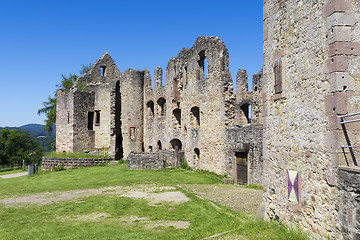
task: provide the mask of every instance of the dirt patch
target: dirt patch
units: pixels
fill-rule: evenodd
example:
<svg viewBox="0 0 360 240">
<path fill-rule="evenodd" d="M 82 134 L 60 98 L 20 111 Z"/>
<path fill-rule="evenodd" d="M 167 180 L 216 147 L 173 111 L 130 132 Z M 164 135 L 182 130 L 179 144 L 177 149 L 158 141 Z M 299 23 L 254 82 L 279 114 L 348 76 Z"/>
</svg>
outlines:
<svg viewBox="0 0 360 240">
<path fill-rule="evenodd" d="M 180 185 L 181 189 L 182 188 L 193 193 L 199 197 L 203 198 L 208 199 L 214 202 L 228 207 L 235 211 L 244 212 L 256 212 L 259 206 L 262 201 L 262 190 L 249 189 L 234 185 L 226 185 L 192 184 Z"/>
<path fill-rule="evenodd" d="M 20 207 L 29 204 L 36 204 L 43 205 L 47 204 L 60 202 L 65 201 L 77 200 L 81 198 L 84 198 L 97 195 L 113 195 L 132 198 L 141 198 L 149 200 L 149 205 L 155 205 L 159 203 L 165 202 L 170 203 L 174 205 L 189 201 L 191 200 L 182 193 L 183 192 L 177 191 L 173 191 L 177 188 L 172 187 L 149 185 L 134 185 L 136 186 L 126 187 L 120 186 L 110 187 L 95 189 L 73 190 L 60 192 L 48 192 L 44 193 L 12 198 L 4 199 L 0 199 L 0 204 L 4 204 L 6 207 L 10 207 L 15 206 Z"/>
<path fill-rule="evenodd" d="M 73 217 L 62 217 L 58 219 L 64 222 L 70 221 L 74 221 L 79 224 L 85 222 L 98 222 L 103 224 L 117 222 L 126 227 L 132 227 L 136 225 L 141 226 L 146 229 L 152 229 L 160 227 L 166 228 L 167 227 L 173 227 L 177 229 L 185 229 L 190 226 L 190 222 L 186 221 L 180 221 L 160 220 L 156 220 L 152 221 L 147 217 L 129 216 L 125 216 L 116 218 L 107 213 L 93 213 L 86 215 L 80 215 Z"/>
</svg>

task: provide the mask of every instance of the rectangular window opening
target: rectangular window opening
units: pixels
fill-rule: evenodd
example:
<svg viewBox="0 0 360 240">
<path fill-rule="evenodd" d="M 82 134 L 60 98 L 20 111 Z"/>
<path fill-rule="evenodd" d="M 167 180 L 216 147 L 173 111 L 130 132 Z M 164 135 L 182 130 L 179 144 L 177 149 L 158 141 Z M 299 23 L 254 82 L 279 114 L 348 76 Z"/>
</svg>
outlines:
<svg viewBox="0 0 360 240">
<path fill-rule="evenodd" d="M 101 66 L 100 69 L 100 74 L 101 76 L 105 76 L 105 72 L 106 68 L 105 66 Z"/>
<path fill-rule="evenodd" d="M 96 111 L 95 112 L 95 126 L 100 126 L 100 110 Z"/>
<path fill-rule="evenodd" d="M 88 112 L 88 130 L 93 130 L 94 113 L 95 112 Z"/>
</svg>

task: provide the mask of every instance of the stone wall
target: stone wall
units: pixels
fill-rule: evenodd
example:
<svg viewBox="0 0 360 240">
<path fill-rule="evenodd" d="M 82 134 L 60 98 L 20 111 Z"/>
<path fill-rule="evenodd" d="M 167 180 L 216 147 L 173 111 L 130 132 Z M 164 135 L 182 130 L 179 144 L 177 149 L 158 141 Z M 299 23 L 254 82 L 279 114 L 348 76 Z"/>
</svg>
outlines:
<svg viewBox="0 0 360 240">
<path fill-rule="evenodd" d="M 358 112 L 359 87 L 356 86 L 356 77 L 359 72 L 359 57 L 355 47 L 359 30 L 359 5 L 357 1 L 337 0 L 305 1 L 289 0 L 285 1 L 268 0 L 264 2 L 264 53 L 263 84 L 262 88 L 264 133 L 263 154 L 264 182 L 264 199 L 268 218 L 281 220 L 286 223 L 298 223 L 301 227 L 315 236 L 336 239 L 343 239 L 341 231 L 336 227 L 339 217 L 336 204 L 339 200 L 338 164 L 347 164 L 341 146 L 355 144 L 358 138 L 359 124 L 347 125 L 345 132 L 339 123 L 339 116 L 349 113 Z M 356 154 L 351 154 L 348 148 L 344 148 L 346 156 L 352 163 L 356 158 Z"/>
<path fill-rule="evenodd" d="M 97 165 L 109 162 L 110 161 L 114 159 L 112 158 L 48 158 L 44 157 L 43 159 L 42 157 L 42 163 L 41 167 L 46 170 L 50 170 L 55 167 L 59 167 L 62 166 L 66 169 L 78 167 L 85 167 Z"/>
<path fill-rule="evenodd" d="M 260 83 L 261 74 L 256 75 L 255 80 L 256 94 L 248 90 L 247 75 L 245 70 L 241 70 L 242 77 L 238 82 L 237 96 L 233 92 L 232 80 L 229 70 L 228 50 L 223 42 L 217 37 L 198 37 L 192 49 L 183 49 L 178 55 L 170 60 L 166 69 L 166 85 L 162 84 L 162 70 L 159 66 L 155 70 L 154 89 L 151 89 L 151 80 L 145 81 L 144 122 L 144 144 L 146 152 L 168 150 L 174 150 L 173 141 L 181 142 L 181 148 L 185 153 L 185 158 L 191 168 L 208 170 L 220 174 L 233 174 L 234 151 L 228 149 L 236 149 L 235 142 L 227 138 L 227 128 L 232 128 L 236 126 L 253 125 L 247 120 L 252 117 L 248 115 L 246 121 L 241 122 L 240 117 L 236 118 L 236 113 L 244 115 L 240 102 L 247 104 L 253 108 L 254 122 L 258 120 L 261 109 L 257 104 L 261 104 Z M 261 155 L 261 148 L 255 152 L 257 160 Z M 246 136 L 250 139 L 256 136 Z M 252 182 L 259 182 L 253 178 Z M 246 133 L 253 133 L 251 130 Z"/>
<path fill-rule="evenodd" d="M 184 159 L 184 152 L 180 151 L 181 152 L 169 151 L 162 151 L 160 152 L 145 152 L 139 153 L 131 152 L 128 156 L 127 161 L 127 167 L 134 170 L 143 169 L 149 169 L 158 170 L 162 169 L 166 167 L 179 167 Z"/>
<path fill-rule="evenodd" d="M 72 151 L 81 152 L 93 148 L 108 148 L 111 156 L 118 158 L 127 158 L 130 152 L 148 152 L 183 151 L 189 166 L 195 169 L 202 169 L 221 174 L 233 175 L 235 150 L 243 146 L 251 146 L 248 158 L 250 175 L 249 182 L 259 183 L 259 176 L 261 165 L 261 148 L 257 147 L 262 143 L 258 133 L 262 108 L 261 95 L 261 72 L 253 76 L 253 91 L 248 91 L 247 75 L 245 70 L 240 70 L 237 77 L 237 94 L 233 94 L 233 84 L 229 69 L 229 54 L 224 42 L 217 37 L 200 36 L 190 50 L 185 48 L 175 57 L 171 58 L 166 69 L 166 85 L 162 84 L 163 71 L 159 66 L 155 70 L 154 89 L 151 88 L 151 79 L 148 69 L 143 71 L 130 69 L 121 74 L 109 54 L 105 53 L 94 65 L 89 73 L 83 75 L 69 92 L 60 91 L 59 111 L 57 116 L 59 125 L 57 151 Z M 228 129 L 233 132 L 237 128 L 235 136 L 243 139 L 229 139 Z M 66 123 L 68 115 L 70 120 Z"/>
<path fill-rule="evenodd" d="M 356 167 L 340 167 L 338 171 L 339 181 L 339 199 L 336 204 L 339 214 L 339 222 L 337 226 L 342 234 L 344 239 L 360 239 L 360 175 L 360 169 Z"/>
</svg>

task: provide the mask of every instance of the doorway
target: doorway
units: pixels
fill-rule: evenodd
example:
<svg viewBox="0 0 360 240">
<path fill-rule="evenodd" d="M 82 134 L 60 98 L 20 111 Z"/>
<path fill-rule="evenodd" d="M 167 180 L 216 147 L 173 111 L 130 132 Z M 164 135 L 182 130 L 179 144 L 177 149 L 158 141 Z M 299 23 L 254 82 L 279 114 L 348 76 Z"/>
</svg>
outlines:
<svg viewBox="0 0 360 240">
<path fill-rule="evenodd" d="M 236 162 L 236 182 L 237 184 L 246 185 L 248 182 L 248 151 L 244 151 L 246 152 L 235 152 Z"/>
</svg>

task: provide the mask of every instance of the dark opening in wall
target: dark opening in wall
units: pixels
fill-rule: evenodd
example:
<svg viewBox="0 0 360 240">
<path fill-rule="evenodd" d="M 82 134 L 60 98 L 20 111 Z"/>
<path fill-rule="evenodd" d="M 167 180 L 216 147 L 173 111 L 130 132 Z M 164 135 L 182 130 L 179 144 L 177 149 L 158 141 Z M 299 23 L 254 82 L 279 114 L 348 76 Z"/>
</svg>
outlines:
<svg viewBox="0 0 360 240">
<path fill-rule="evenodd" d="M 157 142 L 158 150 L 162 150 L 162 144 L 160 140 Z"/>
<path fill-rule="evenodd" d="M 278 94 L 282 92 L 282 58 L 280 57 L 274 61 L 274 73 L 275 85 L 274 83 L 275 94 Z"/>
<path fill-rule="evenodd" d="M 151 146 L 149 146 L 149 151 L 152 152 L 153 151 L 153 147 Z"/>
<path fill-rule="evenodd" d="M 129 136 L 131 140 L 135 140 L 136 138 L 136 127 L 130 127 L 129 132 Z"/>
<path fill-rule="evenodd" d="M 170 142 L 172 149 L 176 151 L 181 151 L 182 149 L 182 144 L 180 140 L 178 139 L 172 139 Z"/>
<path fill-rule="evenodd" d="M 70 113 L 68 113 L 67 116 L 67 122 L 69 125 L 70 121 Z"/>
<path fill-rule="evenodd" d="M 200 125 L 200 112 L 198 107 L 195 107 L 191 108 L 191 122 L 193 127 L 199 127 Z"/>
<path fill-rule="evenodd" d="M 148 109 L 149 113 L 149 116 L 153 117 L 154 115 L 154 102 L 153 101 L 149 101 L 147 104 Z"/>
<path fill-rule="evenodd" d="M 105 76 L 106 70 L 106 66 L 101 66 L 100 69 L 100 74 L 101 76 Z"/>
<path fill-rule="evenodd" d="M 100 126 L 100 110 L 96 110 L 98 111 L 95 111 L 95 126 Z"/>
<path fill-rule="evenodd" d="M 246 124 L 251 123 L 250 113 L 251 111 L 251 105 L 247 103 L 245 103 L 240 106 L 241 112 L 241 122 L 242 124 Z"/>
<path fill-rule="evenodd" d="M 194 158 L 195 162 L 199 161 L 200 159 L 200 150 L 197 148 L 195 148 L 194 151 Z"/>
<path fill-rule="evenodd" d="M 174 109 L 173 111 L 173 115 L 175 120 L 175 125 L 177 125 L 177 127 L 181 127 L 181 110 L 177 108 L 178 109 Z"/>
<path fill-rule="evenodd" d="M 88 112 L 88 130 L 93 130 L 94 113 L 95 112 Z"/>
<path fill-rule="evenodd" d="M 160 116 L 164 116 L 165 114 L 165 106 L 166 100 L 163 98 L 159 98 L 157 102 L 159 107 L 159 114 Z"/>
<path fill-rule="evenodd" d="M 207 63 L 205 54 L 205 50 L 202 50 L 199 54 L 199 60 L 197 62 L 196 74 L 197 80 L 201 80 L 206 78 L 207 74 Z"/>
</svg>

